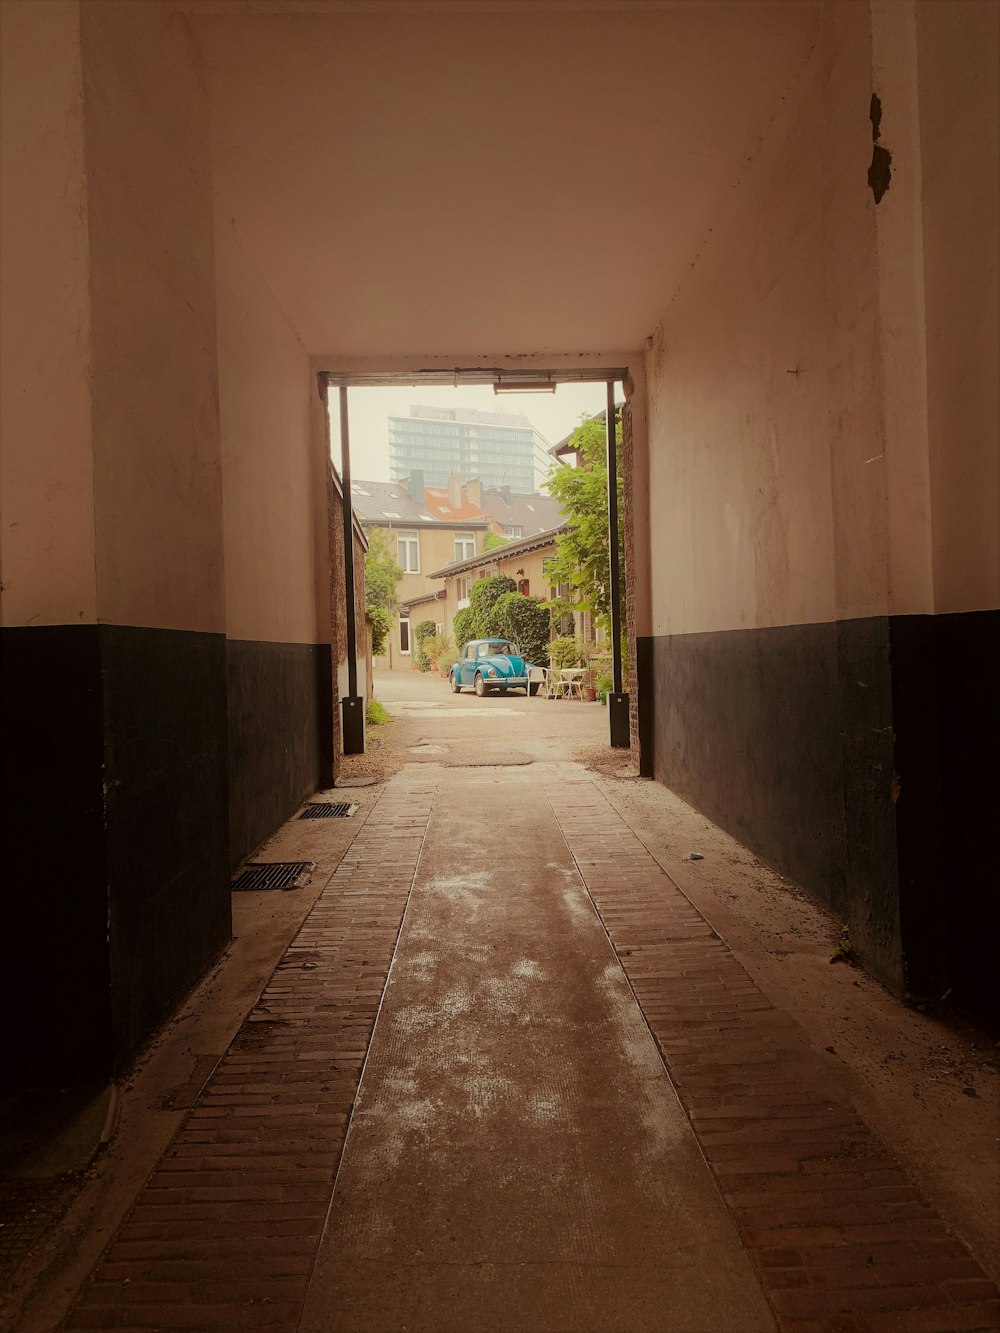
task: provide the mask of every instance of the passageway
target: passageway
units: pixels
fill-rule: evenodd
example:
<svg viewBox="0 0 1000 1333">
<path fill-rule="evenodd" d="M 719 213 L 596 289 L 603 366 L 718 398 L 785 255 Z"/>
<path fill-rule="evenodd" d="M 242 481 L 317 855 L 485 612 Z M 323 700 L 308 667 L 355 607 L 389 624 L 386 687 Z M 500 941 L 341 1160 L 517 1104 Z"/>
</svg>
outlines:
<svg viewBox="0 0 1000 1333">
<path fill-rule="evenodd" d="M 990 1328 L 1000 1306 L 982 1269 L 846 1095 L 843 1072 L 815 1048 L 790 1011 L 768 998 L 706 919 L 679 890 L 575 753 L 601 736 L 600 707 L 540 700 L 452 698 L 444 682 L 394 673 L 378 689 L 410 723 L 399 772 L 359 800 L 358 827 L 269 983 L 73 1305 L 65 1328 L 548 1330 L 889 1330 Z"/>
</svg>

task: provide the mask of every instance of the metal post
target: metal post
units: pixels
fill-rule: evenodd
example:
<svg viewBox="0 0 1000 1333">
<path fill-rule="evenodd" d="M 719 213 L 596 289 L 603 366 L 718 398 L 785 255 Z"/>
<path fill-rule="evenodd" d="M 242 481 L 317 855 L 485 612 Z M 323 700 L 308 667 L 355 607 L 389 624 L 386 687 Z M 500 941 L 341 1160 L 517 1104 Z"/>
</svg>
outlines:
<svg viewBox="0 0 1000 1333">
<path fill-rule="evenodd" d="M 610 606 L 613 678 L 613 690 L 608 699 L 610 734 L 610 746 L 618 748 L 628 748 L 630 744 L 629 709 L 629 695 L 623 692 L 623 678 L 621 644 L 622 634 L 619 545 L 617 444 L 616 435 L 615 380 L 608 380 L 607 385 L 606 440 L 609 549 Z"/>
<path fill-rule="evenodd" d="M 348 406 L 347 387 L 342 385 L 339 390 L 340 406 L 341 474 L 343 494 L 344 550 L 344 569 L 347 637 L 348 692 L 342 702 L 342 732 L 345 755 L 364 753 L 365 745 L 364 725 L 365 721 L 364 700 L 357 695 L 357 637 L 355 575 Z"/>
</svg>

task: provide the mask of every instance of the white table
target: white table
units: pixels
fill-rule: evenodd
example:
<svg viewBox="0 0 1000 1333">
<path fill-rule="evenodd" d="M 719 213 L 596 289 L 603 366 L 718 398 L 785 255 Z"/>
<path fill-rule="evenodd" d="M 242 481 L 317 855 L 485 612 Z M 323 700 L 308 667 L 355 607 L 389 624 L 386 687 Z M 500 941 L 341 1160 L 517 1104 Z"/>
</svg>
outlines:
<svg viewBox="0 0 1000 1333">
<path fill-rule="evenodd" d="M 558 669 L 556 684 L 556 697 L 576 697 L 582 699 L 583 695 L 583 685 L 588 669 L 584 667 Z"/>
</svg>

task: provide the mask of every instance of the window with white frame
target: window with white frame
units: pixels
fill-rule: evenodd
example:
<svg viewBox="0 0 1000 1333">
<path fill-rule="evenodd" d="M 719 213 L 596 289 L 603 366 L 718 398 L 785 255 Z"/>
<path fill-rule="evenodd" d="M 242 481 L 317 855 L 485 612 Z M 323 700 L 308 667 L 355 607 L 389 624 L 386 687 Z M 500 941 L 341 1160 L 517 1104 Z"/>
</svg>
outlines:
<svg viewBox="0 0 1000 1333">
<path fill-rule="evenodd" d="M 475 535 L 456 533 L 454 537 L 454 557 L 456 561 L 475 558 Z"/>
<path fill-rule="evenodd" d="M 512 539 L 520 539 L 523 535 L 523 527 L 516 525 L 502 525 L 505 534 Z"/>
<path fill-rule="evenodd" d="M 400 648 L 401 654 L 410 654 L 410 621 L 408 617 L 401 616 L 399 622 Z"/>
<path fill-rule="evenodd" d="M 458 578 L 457 585 L 458 597 L 459 601 L 468 601 L 472 581 L 470 577 Z"/>
<path fill-rule="evenodd" d="M 398 530 L 397 535 L 397 562 L 404 573 L 412 573 L 419 572 L 419 535 L 417 531 Z"/>
</svg>

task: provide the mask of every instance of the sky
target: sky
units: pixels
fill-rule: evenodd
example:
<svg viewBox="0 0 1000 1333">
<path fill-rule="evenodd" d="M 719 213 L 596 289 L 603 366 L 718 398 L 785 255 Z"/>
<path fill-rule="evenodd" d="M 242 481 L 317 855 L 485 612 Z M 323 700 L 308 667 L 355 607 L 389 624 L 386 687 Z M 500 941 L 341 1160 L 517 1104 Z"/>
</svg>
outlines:
<svg viewBox="0 0 1000 1333">
<path fill-rule="evenodd" d="M 354 479 L 390 481 L 387 419 L 389 415 L 408 415 L 410 405 L 471 407 L 491 411 L 522 412 L 552 445 L 563 439 L 580 423 L 581 417 L 595 415 L 606 406 L 606 387 L 604 383 L 560 384 L 554 393 L 494 394 L 491 385 L 454 387 L 432 385 L 383 388 L 351 388 L 348 394 L 352 475 Z M 331 434 L 335 461 L 339 454 L 339 424 L 336 392 L 331 392 Z"/>
</svg>

